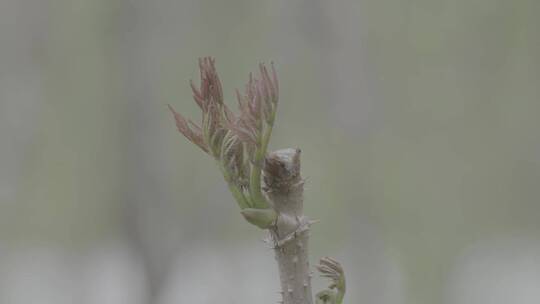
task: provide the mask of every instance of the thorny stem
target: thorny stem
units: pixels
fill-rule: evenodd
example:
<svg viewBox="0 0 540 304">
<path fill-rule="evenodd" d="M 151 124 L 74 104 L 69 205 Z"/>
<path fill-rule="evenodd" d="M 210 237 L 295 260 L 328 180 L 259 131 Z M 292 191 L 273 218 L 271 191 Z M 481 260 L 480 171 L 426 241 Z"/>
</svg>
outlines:
<svg viewBox="0 0 540 304">
<path fill-rule="evenodd" d="M 308 250 L 308 243 L 311 221 L 303 215 L 303 181 L 300 175 L 300 149 L 284 149 L 270 153 L 266 158 L 264 170 L 264 178 L 267 195 L 278 215 L 275 225 L 270 230 L 270 234 L 274 247 L 276 260 L 278 264 L 283 300 L 283 304 L 312 304 L 311 283 L 311 275 L 309 267 Z"/>
</svg>

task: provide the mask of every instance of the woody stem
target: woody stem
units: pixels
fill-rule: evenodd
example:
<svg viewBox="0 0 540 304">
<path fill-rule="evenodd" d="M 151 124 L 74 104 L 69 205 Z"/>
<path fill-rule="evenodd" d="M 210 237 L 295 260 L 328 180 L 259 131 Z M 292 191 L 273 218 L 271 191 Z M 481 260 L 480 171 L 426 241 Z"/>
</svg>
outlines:
<svg viewBox="0 0 540 304">
<path fill-rule="evenodd" d="M 270 153 L 267 157 L 268 162 L 265 166 L 265 191 L 274 209 L 278 214 L 276 222 L 269 230 L 274 246 L 275 256 L 278 266 L 283 304 L 312 304 L 311 283 L 311 273 L 309 268 L 308 249 L 308 242 L 311 221 L 303 213 L 303 183 L 300 173 L 299 149 L 285 149 Z"/>
</svg>

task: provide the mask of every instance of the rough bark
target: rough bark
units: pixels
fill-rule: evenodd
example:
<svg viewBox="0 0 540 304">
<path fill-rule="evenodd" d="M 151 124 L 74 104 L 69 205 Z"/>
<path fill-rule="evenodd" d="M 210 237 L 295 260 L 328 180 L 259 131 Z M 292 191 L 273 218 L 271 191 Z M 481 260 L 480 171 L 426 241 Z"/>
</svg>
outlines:
<svg viewBox="0 0 540 304">
<path fill-rule="evenodd" d="M 308 251 L 309 228 L 311 221 L 303 213 L 303 180 L 300 174 L 300 149 L 283 149 L 271 153 L 266 157 L 264 171 L 265 192 L 274 210 L 279 214 L 275 225 L 269 229 L 271 241 L 274 246 L 275 256 L 279 269 L 282 296 L 284 304 L 312 304 L 311 279 L 311 273 L 309 268 Z"/>
</svg>

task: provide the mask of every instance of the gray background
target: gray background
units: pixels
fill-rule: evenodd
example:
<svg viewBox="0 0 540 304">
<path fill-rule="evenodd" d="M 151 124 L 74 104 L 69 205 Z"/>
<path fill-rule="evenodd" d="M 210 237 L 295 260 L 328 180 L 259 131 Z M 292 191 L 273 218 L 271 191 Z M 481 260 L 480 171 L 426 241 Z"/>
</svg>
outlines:
<svg viewBox="0 0 540 304">
<path fill-rule="evenodd" d="M 397 304 L 539 303 L 540 299 L 540 98 L 540 2 L 536 0 L 361 0 L 186 1 L 182 0 L 0 0 L 0 303 L 13 304 L 43 303 L 131 304 L 162 303 L 274 303 L 278 298 L 278 281 L 272 253 L 261 241 L 263 234 L 244 222 L 213 161 L 177 133 L 166 103 L 194 119 L 200 117 L 189 90 L 189 79 L 198 79 L 197 56 L 215 56 L 229 104 L 234 105 L 234 88 L 241 88 L 259 61 L 276 61 L 281 87 L 281 99 L 271 148 L 300 147 L 303 151 L 303 170 L 306 181 L 306 213 L 320 221 L 312 231 L 312 262 L 327 254 L 342 260 L 349 280 L 346 303 Z M 316 278 L 316 289 L 327 283 Z"/>
</svg>

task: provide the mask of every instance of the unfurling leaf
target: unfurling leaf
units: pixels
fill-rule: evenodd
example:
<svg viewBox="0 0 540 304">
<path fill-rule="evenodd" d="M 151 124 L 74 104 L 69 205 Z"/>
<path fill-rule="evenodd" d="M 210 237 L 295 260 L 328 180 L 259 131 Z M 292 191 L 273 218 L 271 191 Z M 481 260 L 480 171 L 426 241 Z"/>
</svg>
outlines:
<svg viewBox="0 0 540 304">
<path fill-rule="evenodd" d="M 202 111 L 202 119 L 199 125 L 185 118 L 169 106 L 174 116 L 178 130 L 189 140 L 213 157 L 217 162 L 228 185 L 234 197 L 242 209 L 251 207 L 260 208 L 256 211 L 247 211 L 243 214 L 249 222 L 260 227 L 269 227 L 270 222 L 274 220 L 275 214 L 274 210 L 265 210 L 269 205 L 261 191 L 261 175 L 262 165 L 270 138 L 277 106 L 278 96 L 278 86 L 276 73 L 272 64 L 271 74 L 263 64 L 259 64 L 259 74 L 255 77 L 251 75 L 243 94 L 237 91 L 239 112 L 236 116 L 224 102 L 222 86 L 215 67 L 215 60 L 209 57 L 199 58 L 200 78 L 199 86 L 190 81 L 194 101 Z"/>
<path fill-rule="evenodd" d="M 345 294 L 346 289 L 346 285 L 344 271 L 340 263 L 333 259 L 329 257 L 325 257 L 320 259 L 320 264 L 316 266 L 322 277 L 330 278 L 331 282 L 329 288 L 317 294 L 317 301 L 319 301 L 319 295 L 322 302 L 319 303 L 341 304 Z M 336 288 L 336 291 L 331 290 Z"/>
</svg>

